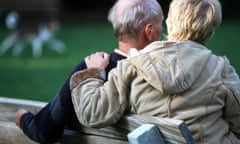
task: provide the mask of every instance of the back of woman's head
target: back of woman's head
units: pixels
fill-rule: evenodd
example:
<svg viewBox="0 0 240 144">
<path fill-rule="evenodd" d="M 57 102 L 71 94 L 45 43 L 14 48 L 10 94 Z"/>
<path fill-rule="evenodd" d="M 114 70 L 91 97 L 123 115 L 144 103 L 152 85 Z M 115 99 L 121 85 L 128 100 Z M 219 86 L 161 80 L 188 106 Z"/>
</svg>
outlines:
<svg viewBox="0 0 240 144">
<path fill-rule="evenodd" d="M 170 5 L 168 16 L 167 21 L 166 19 L 168 31 L 168 40 L 174 40 L 183 41 L 190 40 L 198 42 L 204 44 L 207 42 L 216 29 L 220 24 L 222 20 L 222 14 L 221 5 L 219 1 L 217 0 L 173 0 Z"/>
<path fill-rule="evenodd" d="M 161 22 L 163 18 L 162 10 L 159 4 L 156 0 L 118 0 L 109 12 L 108 19 L 112 24 L 115 34 L 119 41 L 120 40 L 136 40 L 138 37 L 139 30 L 148 22 L 154 23 L 153 24 L 153 26 L 159 25 L 159 22 Z"/>
</svg>

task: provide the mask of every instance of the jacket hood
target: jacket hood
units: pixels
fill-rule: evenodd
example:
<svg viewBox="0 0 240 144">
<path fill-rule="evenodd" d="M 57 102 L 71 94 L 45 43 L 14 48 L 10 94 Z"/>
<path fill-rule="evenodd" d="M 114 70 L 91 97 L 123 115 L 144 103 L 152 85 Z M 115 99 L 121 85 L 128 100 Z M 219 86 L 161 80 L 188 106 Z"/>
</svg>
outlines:
<svg viewBox="0 0 240 144">
<path fill-rule="evenodd" d="M 160 91 L 161 94 L 171 94 L 180 93 L 184 91 L 190 87 L 198 78 L 201 72 L 206 65 L 211 55 L 211 51 L 204 46 L 200 44 L 191 41 L 179 42 L 166 42 L 158 41 L 152 43 L 142 50 L 140 51 L 135 50 L 131 50 L 129 54 L 129 61 L 136 69 L 140 76 L 144 78 L 148 83 Z"/>
</svg>

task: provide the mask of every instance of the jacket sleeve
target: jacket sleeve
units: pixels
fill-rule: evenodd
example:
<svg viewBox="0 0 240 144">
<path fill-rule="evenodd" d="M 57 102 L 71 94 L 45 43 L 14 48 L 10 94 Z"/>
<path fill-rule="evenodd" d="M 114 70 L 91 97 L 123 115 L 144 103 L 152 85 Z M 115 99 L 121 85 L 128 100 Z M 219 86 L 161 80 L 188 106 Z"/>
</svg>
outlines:
<svg viewBox="0 0 240 144">
<path fill-rule="evenodd" d="M 240 138 L 240 81 L 238 76 L 234 69 L 230 64 L 228 60 L 225 58 L 226 61 L 225 66 L 225 70 L 223 74 L 224 79 L 224 83 L 226 86 L 228 90 L 228 94 L 225 103 L 226 101 L 226 104 L 224 110 L 224 115 L 230 126 L 230 130 L 239 138 Z"/>
<path fill-rule="evenodd" d="M 105 76 L 105 71 L 102 69 L 89 69 L 77 72 L 71 78 L 70 82 L 70 86 L 74 108 L 79 121 L 82 124 L 89 127 L 102 127 L 116 123 L 124 113 L 128 103 L 128 99 L 130 86 L 130 82 L 133 77 L 133 69 L 131 69 L 128 63 L 125 61 L 119 63 L 116 69 L 113 69 L 109 74 L 108 81 L 104 84 Z"/>
</svg>

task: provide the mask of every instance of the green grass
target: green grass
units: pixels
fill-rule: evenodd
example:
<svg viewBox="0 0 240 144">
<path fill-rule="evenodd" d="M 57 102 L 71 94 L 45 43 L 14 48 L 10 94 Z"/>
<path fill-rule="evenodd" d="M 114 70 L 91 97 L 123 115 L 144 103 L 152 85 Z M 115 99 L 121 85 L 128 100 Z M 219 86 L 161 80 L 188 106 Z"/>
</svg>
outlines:
<svg viewBox="0 0 240 144">
<path fill-rule="evenodd" d="M 37 59 L 33 58 L 32 53 L 30 46 L 25 49 L 19 57 L 13 57 L 10 49 L 4 56 L 0 56 L 0 96 L 13 97 L 47 101 L 52 98 L 61 87 L 67 78 L 70 72 L 79 61 L 83 60 L 85 56 L 97 51 L 105 51 L 109 52 L 117 47 L 116 39 L 114 38 L 112 29 L 110 25 L 106 24 L 91 25 L 83 24 L 65 23 L 61 25 L 61 28 L 56 37 L 64 41 L 67 47 L 67 52 L 63 55 L 58 54 L 45 46 L 43 50 L 43 56 Z M 0 40 L 2 40 L 8 35 L 8 31 L 2 26 L 0 36 Z"/>
<path fill-rule="evenodd" d="M 57 38 L 58 38 L 64 41 L 67 47 L 67 53 L 60 55 L 44 46 L 44 48 L 42 57 L 36 59 L 32 57 L 30 45 L 27 47 L 19 57 L 13 57 L 10 49 L 4 56 L 0 56 L 0 96 L 20 98 L 47 101 L 53 97 L 61 87 L 67 78 L 69 73 L 78 62 L 91 53 L 98 51 L 105 51 L 110 52 L 117 47 L 117 42 L 115 38 L 110 24 L 91 24 L 91 25 L 75 23 L 63 23 L 60 30 L 57 34 Z M 207 46 L 211 49 L 218 55 L 226 55 L 230 60 L 232 64 L 236 69 L 239 74 L 240 70 L 240 64 L 238 60 L 239 50 L 238 40 L 240 36 L 240 28 L 239 26 L 240 22 L 233 22 L 229 21 L 223 23 L 217 31 L 212 39 L 208 42 Z M 0 34 L 0 42 L 8 35 L 8 31 L 2 26 L 0 26 L 1 33 Z"/>
</svg>

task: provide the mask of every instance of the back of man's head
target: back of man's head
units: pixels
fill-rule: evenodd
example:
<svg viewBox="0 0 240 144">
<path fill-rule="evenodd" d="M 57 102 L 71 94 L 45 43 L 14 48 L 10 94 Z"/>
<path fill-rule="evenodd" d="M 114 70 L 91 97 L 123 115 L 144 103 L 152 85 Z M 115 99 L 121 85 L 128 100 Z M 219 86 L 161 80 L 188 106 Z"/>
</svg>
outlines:
<svg viewBox="0 0 240 144">
<path fill-rule="evenodd" d="M 159 3 L 155 0 L 118 0 L 109 12 L 108 20 L 111 22 L 116 36 L 118 40 L 122 41 L 131 40 L 136 40 L 138 37 L 139 32 L 141 28 L 142 27 L 148 23 L 152 23 L 153 26 L 157 28 L 159 27 L 159 23 L 162 24 L 163 16 L 162 8 L 161 7 Z"/>
</svg>

